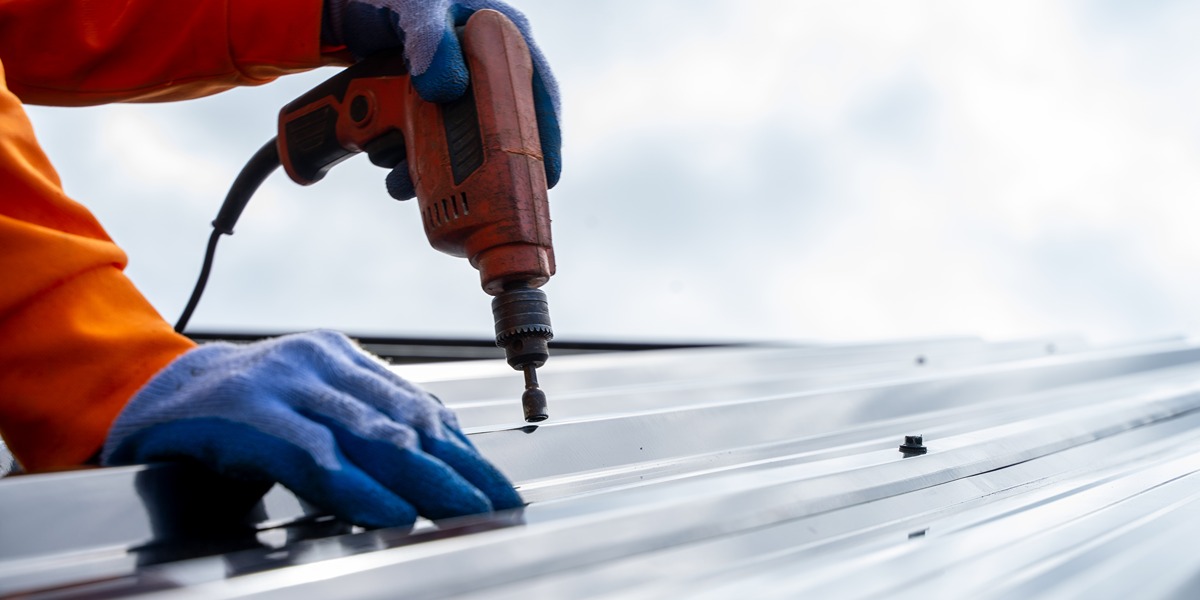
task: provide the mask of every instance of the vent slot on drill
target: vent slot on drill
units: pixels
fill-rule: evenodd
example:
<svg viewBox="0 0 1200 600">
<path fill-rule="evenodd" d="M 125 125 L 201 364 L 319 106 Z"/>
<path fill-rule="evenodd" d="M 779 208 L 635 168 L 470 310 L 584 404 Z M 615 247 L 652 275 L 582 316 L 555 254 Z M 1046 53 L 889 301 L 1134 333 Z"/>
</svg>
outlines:
<svg viewBox="0 0 1200 600">
<path fill-rule="evenodd" d="M 469 214 L 469 205 L 465 194 L 454 194 L 447 198 L 432 202 L 423 212 L 423 217 L 428 229 L 435 229 Z"/>
<path fill-rule="evenodd" d="M 468 87 L 466 94 L 456 101 L 442 105 L 442 114 L 453 177 L 456 185 L 460 184 L 483 164 L 484 156 L 482 136 L 479 124 L 477 110 L 472 88 Z"/>
</svg>

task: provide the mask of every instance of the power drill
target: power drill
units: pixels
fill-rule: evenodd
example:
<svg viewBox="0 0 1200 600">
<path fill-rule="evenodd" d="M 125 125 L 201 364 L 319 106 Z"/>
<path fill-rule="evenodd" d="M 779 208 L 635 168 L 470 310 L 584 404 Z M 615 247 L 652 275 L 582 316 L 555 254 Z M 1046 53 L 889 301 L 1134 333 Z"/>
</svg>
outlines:
<svg viewBox="0 0 1200 600">
<path fill-rule="evenodd" d="M 217 218 L 199 281 L 176 329 L 182 332 L 203 290 L 219 235 L 233 233 L 233 226 L 257 186 L 281 163 L 292 180 L 305 186 L 319 181 L 332 166 L 362 151 L 378 166 L 392 168 L 407 159 L 429 244 L 447 254 L 467 258 L 480 274 L 483 290 L 494 297 L 492 303 L 497 345 L 505 349 L 507 362 L 526 376 L 522 403 L 526 422 L 537 422 L 548 418 L 546 396 L 537 383 L 536 369 L 548 360 L 548 343 L 553 336 L 545 293 L 539 289 L 555 272 L 545 174 L 534 107 L 532 84 L 533 65 L 525 40 L 515 25 L 499 12 L 480 9 L 458 32 L 470 76 L 468 92 L 459 100 L 443 105 L 422 101 L 412 86 L 401 50 L 382 52 L 351 66 L 285 106 L 280 113 L 277 139 L 263 146 L 238 177 Z"/>
<path fill-rule="evenodd" d="M 473 14 L 459 34 L 471 81 L 468 92 L 458 101 L 443 105 L 421 101 L 410 81 L 400 52 L 373 56 L 343 71 L 281 109 L 278 143 L 282 165 L 293 180 L 306 186 L 320 180 L 329 168 L 354 154 L 364 151 L 377 166 L 392 168 L 407 157 L 427 238 L 433 247 L 452 256 L 466 257 L 479 272 L 484 291 L 491 295 L 497 345 L 505 348 L 508 364 L 526 374 L 526 390 L 521 398 L 527 422 L 547 419 L 546 395 L 537 386 L 536 371 L 548 358 L 548 341 L 553 337 L 546 296 L 539 288 L 555 273 L 545 175 L 532 97 L 532 63 L 526 43 L 516 26 L 498 11 L 484 10 Z"/>
</svg>

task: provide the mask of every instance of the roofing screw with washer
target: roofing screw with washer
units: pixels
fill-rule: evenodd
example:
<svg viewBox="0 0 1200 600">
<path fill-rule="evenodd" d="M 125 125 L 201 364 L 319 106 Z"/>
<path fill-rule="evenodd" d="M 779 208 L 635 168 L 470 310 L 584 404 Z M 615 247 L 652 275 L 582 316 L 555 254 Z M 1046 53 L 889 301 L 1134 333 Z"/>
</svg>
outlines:
<svg viewBox="0 0 1200 600">
<path fill-rule="evenodd" d="M 904 444 L 899 446 L 899 450 L 907 457 L 919 455 L 927 453 L 927 449 L 923 444 L 923 435 L 905 435 Z"/>
</svg>

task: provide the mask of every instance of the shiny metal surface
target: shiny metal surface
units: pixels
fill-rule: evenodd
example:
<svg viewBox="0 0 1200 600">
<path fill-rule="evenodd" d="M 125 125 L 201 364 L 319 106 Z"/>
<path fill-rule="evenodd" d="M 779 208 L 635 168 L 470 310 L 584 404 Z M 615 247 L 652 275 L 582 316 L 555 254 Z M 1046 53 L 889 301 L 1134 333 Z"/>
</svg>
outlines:
<svg viewBox="0 0 1200 600">
<path fill-rule="evenodd" d="M 284 490 L 273 490 L 261 510 L 245 515 L 236 489 L 193 504 L 210 514 L 206 525 L 179 527 L 200 518 L 180 501 L 213 486 L 173 465 L 0 479 L 0 514 L 36 507 L 22 523 L 0 520 L 0 593 L 34 592 L 56 597 L 141 594 L 199 597 L 635 597 L 864 597 L 1193 596 L 1200 584 L 1200 555 L 1189 551 L 1200 527 L 1200 343 L 1185 339 L 1098 349 L 1071 338 L 992 344 L 966 338 L 858 346 L 711 348 L 556 357 L 538 374 L 551 397 L 552 419 L 534 427 L 521 422 L 519 375 L 498 361 L 404 366 L 398 372 L 422 382 L 457 410 L 474 443 L 516 481 L 529 506 L 520 512 L 420 526 L 414 531 L 352 531 L 304 508 Z M 923 434 L 928 454 L 906 457 L 896 447 L 911 434 Z"/>
</svg>

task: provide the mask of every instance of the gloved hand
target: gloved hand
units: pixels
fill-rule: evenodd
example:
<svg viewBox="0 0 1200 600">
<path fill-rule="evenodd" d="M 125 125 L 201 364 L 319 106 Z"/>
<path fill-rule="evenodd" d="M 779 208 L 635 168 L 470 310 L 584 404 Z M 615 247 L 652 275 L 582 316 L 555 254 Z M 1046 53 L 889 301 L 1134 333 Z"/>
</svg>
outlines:
<svg viewBox="0 0 1200 600">
<path fill-rule="evenodd" d="M 179 459 L 195 460 L 224 476 L 245 481 L 278 481 L 303 498 L 355 524 L 378 527 L 412 524 L 418 514 L 435 519 L 514 508 L 523 504 L 510 482 L 478 453 L 457 426 L 454 414 L 429 394 L 393 374 L 381 362 L 358 349 L 348 338 L 335 332 L 319 331 L 241 345 L 214 342 L 188 351 L 155 376 L 135 395 L 114 422 L 101 456 L 106 466 Z"/>
<path fill-rule="evenodd" d="M 548 185 L 554 187 L 561 173 L 560 101 L 556 82 L 545 58 L 531 37 L 528 20 L 516 9 L 496 0 L 325 0 L 321 39 L 326 45 L 345 46 L 359 60 L 384 49 L 403 47 L 414 86 L 424 101 L 447 103 L 462 96 L 468 86 L 468 72 L 454 28 L 463 25 L 476 10 L 491 9 L 501 12 L 516 24 L 527 41 L 534 64 L 533 87 L 536 114 Z M 397 199 L 415 198 L 415 190 L 408 172 L 407 162 L 402 162 L 388 175 L 388 192 Z"/>
</svg>

